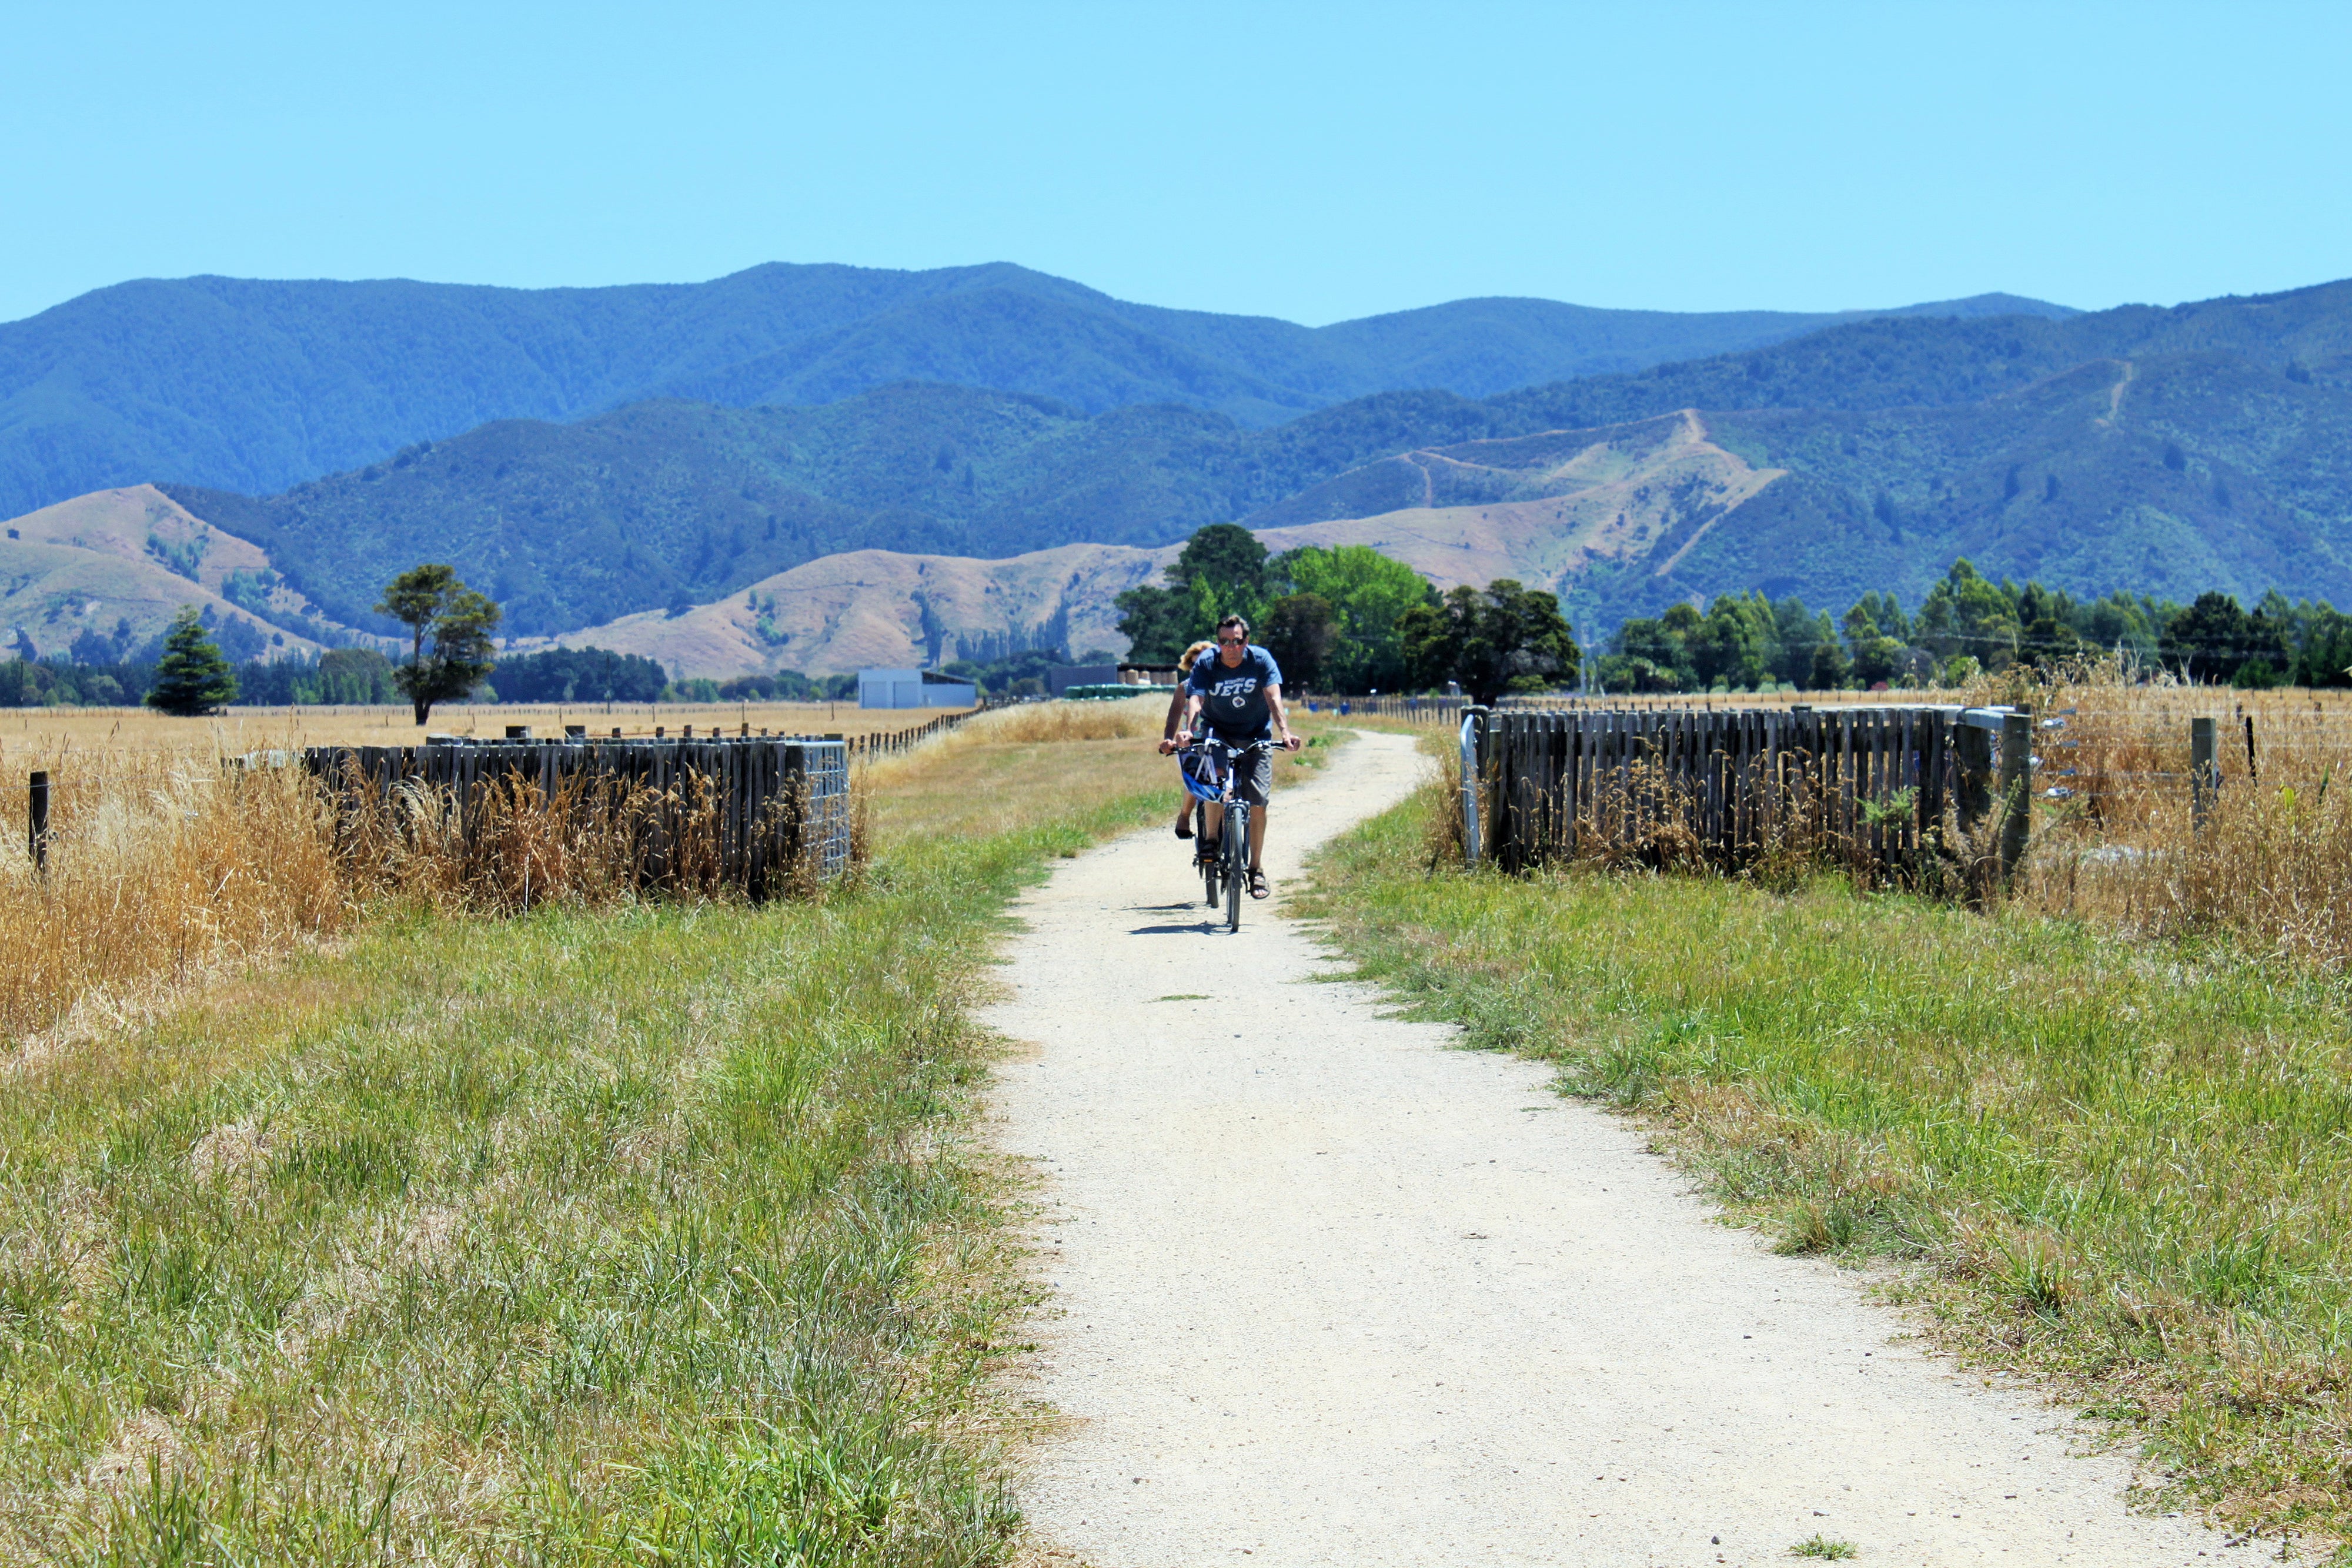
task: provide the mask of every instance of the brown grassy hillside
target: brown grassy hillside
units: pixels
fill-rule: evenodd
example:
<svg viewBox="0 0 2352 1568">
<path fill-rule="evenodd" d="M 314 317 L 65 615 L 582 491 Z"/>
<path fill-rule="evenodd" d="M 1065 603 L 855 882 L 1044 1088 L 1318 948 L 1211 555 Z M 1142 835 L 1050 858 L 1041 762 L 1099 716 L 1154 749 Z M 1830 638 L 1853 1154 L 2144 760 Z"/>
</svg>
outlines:
<svg viewBox="0 0 2352 1568">
<path fill-rule="evenodd" d="M 1118 592 L 1152 579 L 1177 554 L 1177 546 L 1150 550 L 1116 546 L 1076 545 L 996 560 L 870 550 L 828 556 L 764 580 L 742 591 L 674 617 L 656 611 L 632 615 L 553 639 L 565 646 L 595 646 L 654 658 L 667 667 L 719 678 L 786 669 L 816 673 L 878 666 L 905 667 L 986 653 L 992 646 L 1034 646 L 1042 639 L 1073 651 L 1124 649 L 1114 601 Z"/>
<path fill-rule="evenodd" d="M 271 563 L 260 547 L 194 517 L 150 484 L 90 493 L 9 520 L 0 537 L 0 639 L 15 645 L 21 632 L 41 655 L 62 653 L 85 629 L 110 634 L 127 621 L 133 646 L 148 642 L 186 603 L 212 610 L 216 622 L 250 621 L 265 636 L 279 634 L 272 653 L 317 652 L 319 642 L 275 627 L 230 602 L 223 591 L 232 573 L 268 574 Z M 263 591 L 262 602 L 280 617 L 299 616 L 307 606 L 300 595 L 279 583 Z"/>
</svg>

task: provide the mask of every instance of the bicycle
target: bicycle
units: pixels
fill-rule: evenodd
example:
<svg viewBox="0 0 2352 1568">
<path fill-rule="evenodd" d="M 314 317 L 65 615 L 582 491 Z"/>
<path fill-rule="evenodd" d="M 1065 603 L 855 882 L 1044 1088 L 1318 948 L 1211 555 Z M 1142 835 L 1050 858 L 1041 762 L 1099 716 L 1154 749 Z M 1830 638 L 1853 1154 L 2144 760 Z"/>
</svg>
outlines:
<svg viewBox="0 0 2352 1568">
<path fill-rule="evenodd" d="M 1271 738 L 1260 738 L 1237 747 L 1213 737 L 1196 737 L 1192 746 L 1203 748 L 1218 764 L 1222 773 L 1223 817 L 1217 855 L 1200 862 L 1205 885 L 1207 908 L 1216 908 L 1223 894 L 1228 931 L 1237 933 L 1241 923 L 1241 910 L 1248 878 L 1248 844 L 1252 803 L 1236 796 L 1234 786 L 1240 768 L 1247 764 L 1253 753 L 1273 746 Z"/>
</svg>

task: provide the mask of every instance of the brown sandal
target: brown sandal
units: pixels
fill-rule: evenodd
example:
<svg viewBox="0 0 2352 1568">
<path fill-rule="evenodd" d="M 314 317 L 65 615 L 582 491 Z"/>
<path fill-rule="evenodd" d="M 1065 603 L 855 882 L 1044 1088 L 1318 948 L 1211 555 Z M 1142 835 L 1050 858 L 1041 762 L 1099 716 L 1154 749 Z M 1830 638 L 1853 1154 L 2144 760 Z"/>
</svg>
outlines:
<svg viewBox="0 0 2352 1568">
<path fill-rule="evenodd" d="M 1269 896 L 1270 889 L 1266 879 L 1261 869 L 1251 869 L 1247 874 L 1248 890 L 1253 899 L 1263 900 Z"/>
</svg>

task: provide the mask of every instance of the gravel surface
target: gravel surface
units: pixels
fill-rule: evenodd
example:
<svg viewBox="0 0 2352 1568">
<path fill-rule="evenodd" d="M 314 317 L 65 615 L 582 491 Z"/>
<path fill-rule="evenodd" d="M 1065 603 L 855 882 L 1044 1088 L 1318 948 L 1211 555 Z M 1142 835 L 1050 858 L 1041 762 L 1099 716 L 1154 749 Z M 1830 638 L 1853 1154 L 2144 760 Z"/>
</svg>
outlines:
<svg viewBox="0 0 2352 1568">
<path fill-rule="evenodd" d="M 1035 1392 L 1070 1419 L 1034 1452 L 1024 1500 L 1042 1552 L 1108 1568 L 1165 1564 L 1780 1563 L 1811 1538 L 1852 1543 L 1862 1563 L 2100 1563 L 2147 1568 L 2226 1555 L 2219 1531 L 2126 1509 L 2126 1464 L 2070 1452 L 2071 1417 L 2023 1393 L 1987 1389 L 1906 1342 L 1904 1324 L 1831 1264 L 1771 1255 L 1752 1234 L 1725 1227 L 1627 1124 L 1551 1093 L 1544 1067 L 1457 1048 L 1452 1029 L 1388 1019 L 1371 988 L 1313 979 L 1330 964 L 1306 931 L 1252 904 L 1237 937 L 1209 925 L 1181 846 L 1161 828 L 1069 862 L 1026 901 L 995 1026 L 1037 1049 L 1003 1069 L 995 1102 L 1003 1147 L 1039 1166 L 1047 1217 L 1038 1235 L 1053 1306 L 1036 1328 Z M 1402 798 L 1423 766 L 1406 738 L 1368 734 L 1275 804 L 1267 864 L 1279 890 L 1311 845 Z"/>
</svg>

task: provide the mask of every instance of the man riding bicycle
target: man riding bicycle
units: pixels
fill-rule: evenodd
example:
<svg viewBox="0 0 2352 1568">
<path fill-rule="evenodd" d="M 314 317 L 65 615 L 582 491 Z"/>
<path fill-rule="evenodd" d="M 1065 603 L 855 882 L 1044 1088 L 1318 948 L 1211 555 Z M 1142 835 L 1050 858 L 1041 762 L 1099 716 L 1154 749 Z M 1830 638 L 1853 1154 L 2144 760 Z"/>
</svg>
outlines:
<svg viewBox="0 0 2352 1568">
<path fill-rule="evenodd" d="M 1281 697 L 1279 668 L 1270 652 L 1248 642 L 1249 624 L 1239 615 L 1229 615 L 1218 623 L 1216 649 L 1201 656 L 1185 680 L 1186 704 L 1183 724 L 1172 739 L 1160 742 L 1163 753 L 1188 746 L 1195 735 L 1205 733 L 1236 748 L 1273 740 L 1278 728 L 1281 747 L 1296 752 L 1301 744 L 1290 732 Z M 1248 888 L 1253 899 L 1265 899 L 1270 892 L 1261 866 L 1272 773 L 1271 751 L 1261 743 L 1236 758 L 1233 794 L 1249 803 Z M 1199 856 L 1213 861 L 1219 846 L 1224 812 L 1222 803 L 1203 802 Z"/>
</svg>

